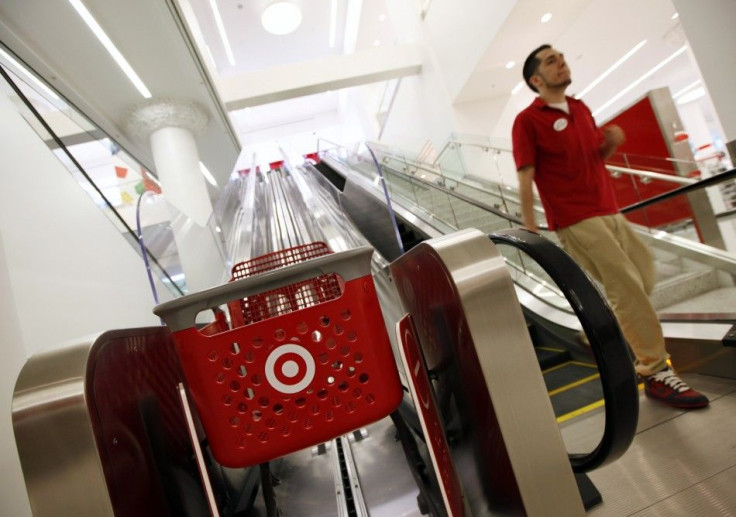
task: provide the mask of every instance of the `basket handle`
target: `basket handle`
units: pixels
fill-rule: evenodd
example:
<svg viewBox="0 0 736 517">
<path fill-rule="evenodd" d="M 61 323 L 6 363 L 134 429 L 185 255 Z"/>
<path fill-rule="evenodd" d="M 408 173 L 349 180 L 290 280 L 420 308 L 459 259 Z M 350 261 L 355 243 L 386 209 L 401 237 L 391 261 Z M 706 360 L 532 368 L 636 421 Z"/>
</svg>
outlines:
<svg viewBox="0 0 736 517">
<path fill-rule="evenodd" d="M 158 305 L 152 311 L 163 319 L 172 332 L 183 330 L 194 326 L 197 314 L 230 301 L 272 290 L 329 273 L 338 273 L 346 282 L 370 274 L 370 262 L 374 250 L 370 247 L 365 246 L 344 251 L 333 253 L 249 277 L 237 280 Z"/>
</svg>

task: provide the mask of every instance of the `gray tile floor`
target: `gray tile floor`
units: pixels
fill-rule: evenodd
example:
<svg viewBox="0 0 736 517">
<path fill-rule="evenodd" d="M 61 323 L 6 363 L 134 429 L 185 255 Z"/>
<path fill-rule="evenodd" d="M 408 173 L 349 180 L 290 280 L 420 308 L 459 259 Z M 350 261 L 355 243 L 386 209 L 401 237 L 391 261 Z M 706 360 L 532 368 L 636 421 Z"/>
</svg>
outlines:
<svg viewBox="0 0 736 517">
<path fill-rule="evenodd" d="M 590 477 L 603 496 L 603 503 L 588 513 L 593 516 L 731 516 L 736 515 L 736 448 L 736 381 L 697 374 L 683 374 L 682 378 L 692 386 L 708 395 L 712 404 L 706 409 L 688 412 L 670 408 L 641 396 L 640 419 L 635 439 L 628 451 L 618 460 L 591 473 Z M 569 450 L 579 447 L 583 450 L 596 445 L 603 423 L 603 414 L 599 413 L 587 416 L 562 426 L 562 432 Z"/>
</svg>

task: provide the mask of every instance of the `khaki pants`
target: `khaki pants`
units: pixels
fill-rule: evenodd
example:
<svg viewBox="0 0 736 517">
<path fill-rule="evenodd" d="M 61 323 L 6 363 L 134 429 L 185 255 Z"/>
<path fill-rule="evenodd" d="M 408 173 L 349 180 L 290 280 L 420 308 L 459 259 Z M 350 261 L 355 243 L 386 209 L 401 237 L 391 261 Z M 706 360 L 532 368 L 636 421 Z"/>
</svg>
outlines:
<svg viewBox="0 0 736 517">
<path fill-rule="evenodd" d="M 585 269 L 604 286 L 607 298 L 626 338 L 636 358 L 635 366 L 637 373 L 643 376 L 651 375 L 665 368 L 668 357 L 660 323 L 649 297 L 655 281 L 655 270 L 651 253 L 646 244 L 635 234 L 625 218 L 620 214 L 593 217 L 556 231 L 565 250 Z"/>
</svg>

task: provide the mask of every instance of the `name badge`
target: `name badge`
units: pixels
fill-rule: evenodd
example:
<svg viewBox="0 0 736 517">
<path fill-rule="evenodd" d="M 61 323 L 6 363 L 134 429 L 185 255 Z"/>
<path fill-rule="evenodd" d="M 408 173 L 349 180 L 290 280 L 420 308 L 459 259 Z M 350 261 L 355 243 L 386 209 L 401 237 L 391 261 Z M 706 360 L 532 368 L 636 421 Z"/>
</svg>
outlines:
<svg viewBox="0 0 736 517">
<path fill-rule="evenodd" d="M 553 127 L 555 131 L 563 131 L 568 126 L 568 122 L 566 118 L 559 118 L 554 122 Z"/>
</svg>

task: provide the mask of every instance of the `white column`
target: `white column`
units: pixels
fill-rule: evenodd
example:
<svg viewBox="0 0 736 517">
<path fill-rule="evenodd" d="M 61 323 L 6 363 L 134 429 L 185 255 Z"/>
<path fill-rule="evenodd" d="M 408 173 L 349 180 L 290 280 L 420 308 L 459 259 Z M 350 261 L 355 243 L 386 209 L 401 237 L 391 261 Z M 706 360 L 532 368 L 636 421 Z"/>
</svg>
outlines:
<svg viewBox="0 0 736 517">
<path fill-rule="evenodd" d="M 208 118 L 204 110 L 194 102 L 170 99 L 153 99 L 134 110 L 128 121 L 128 131 L 140 137 L 149 138 L 156 170 L 163 194 L 169 206 L 172 227 L 188 291 L 195 292 L 221 284 L 226 275 L 225 270 L 226 263 L 212 217 L 213 211 L 206 182 L 201 170 L 195 135 L 207 125 Z"/>
<path fill-rule="evenodd" d="M 724 133 L 725 141 L 731 155 L 732 162 L 736 163 L 736 103 L 733 96 L 736 73 L 736 34 L 733 29 L 736 18 L 736 2 L 732 0 L 711 0 L 705 1 L 673 0 L 673 4 L 679 14 L 679 18 L 711 98 Z"/>
</svg>

